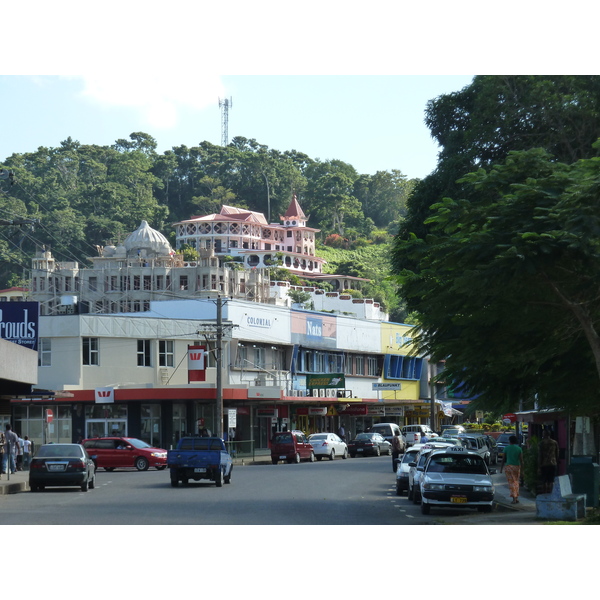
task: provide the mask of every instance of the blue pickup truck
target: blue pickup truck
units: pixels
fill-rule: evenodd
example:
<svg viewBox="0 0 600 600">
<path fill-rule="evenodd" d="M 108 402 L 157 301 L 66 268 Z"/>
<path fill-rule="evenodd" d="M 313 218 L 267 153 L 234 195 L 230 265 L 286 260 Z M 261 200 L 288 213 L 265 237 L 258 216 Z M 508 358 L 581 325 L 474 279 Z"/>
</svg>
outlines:
<svg viewBox="0 0 600 600">
<path fill-rule="evenodd" d="M 217 487 L 221 487 L 224 483 L 230 484 L 233 465 L 232 458 L 226 450 L 223 440 L 217 437 L 185 437 L 180 439 L 176 449 L 167 451 L 167 464 L 170 471 L 171 486 L 177 487 L 180 481 L 186 486 L 191 478 L 196 482 L 205 479 L 214 481 Z"/>
</svg>

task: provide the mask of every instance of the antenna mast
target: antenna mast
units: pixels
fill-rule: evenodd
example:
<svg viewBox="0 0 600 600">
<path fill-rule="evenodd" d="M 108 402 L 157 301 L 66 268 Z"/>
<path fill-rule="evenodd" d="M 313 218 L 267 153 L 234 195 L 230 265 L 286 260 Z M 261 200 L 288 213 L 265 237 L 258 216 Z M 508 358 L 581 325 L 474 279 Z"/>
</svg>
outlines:
<svg viewBox="0 0 600 600">
<path fill-rule="evenodd" d="M 219 97 L 219 106 L 221 110 L 221 145 L 224 147 L 228 145 L 228 116 L 229 108 L 232 107 L 232 98 L 221 100 Z"/>
</svg>

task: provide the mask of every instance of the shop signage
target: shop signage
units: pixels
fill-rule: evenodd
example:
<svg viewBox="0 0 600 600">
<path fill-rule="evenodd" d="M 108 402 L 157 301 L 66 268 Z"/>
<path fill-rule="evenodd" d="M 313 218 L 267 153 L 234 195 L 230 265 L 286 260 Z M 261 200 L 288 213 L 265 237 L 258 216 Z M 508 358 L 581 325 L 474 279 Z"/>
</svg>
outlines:
<svg viewBox="0 0 600 600">
<path fill-rule="evenodd" d="M 237 411 L 234 407 L 234 409 L 228 409 L 227 412 L 228 420 L 228 424 L 229 428 L 235 428 L 237 425 Z"/>
<path fill-rule="evenodd" d="M 274 408 L 257 408 L 257 412 L 256 413 L 257 417 L 264 418 L 264 417 L 273 418 L 277 418 L 278 416 L 278 409 Z"/>
<path fill-rule="evenodd" d="M 327 414 L 327 407 L 308 407 L 308 415 L 311 416 L 326 416 Z"/>
<path fill-rule="evenodd" d="M 337 409 L 340 415 L 357 416 L 367 416 L 367 406 L 360 404 L 355 405 L 351 404 L 346 406 L 345 408 L 341 408 L 341 407 Z"/>
<path fill-rule="evenodd" d="M 403 406 L 400 406 L 396 407 L 385 407 L 385 415 L 387 416 L 402 417 L 404 416 L 404 408 Z"/>
<path fill-rule="evenodd" d="M 373 383 L 372 385 L 372 389 L 375 390 L 401 390 L 401 383 Z"/>
<path fill-rule="evenodd" d="M 345 389 L 345 378 L 344 374 L 339 373 L 337 374 L 306 374 L 306 386 L 308 389 L 321 388 L 325 389 L 338 388 Z"/>
<path fill-rule="evenodd" d="M 39 302 L 2 302 L 0 310 L 0 338 L 26 347 L 33 350 L 37 350 L 38 342 L 38 326 Z"/>
<path fill-rule="evenodd" d="M 188 346 L 188 383 L 200 381 L 205 381 L 206 367 L 206 346 Z"/>
<path fill-rule="evenodd" d="M 368 408 L 368 414 L 372 416 L 384 416 L 385 414 L 385 410 L 384 406 L 377 406 L 369 405 Z"/>
<path fill-rule="evenodd" d="M 95 388 L 95 403 L 114 403 L 114 388 L 108 387 L 104 387 L 100 388 Z"/>
</svg>

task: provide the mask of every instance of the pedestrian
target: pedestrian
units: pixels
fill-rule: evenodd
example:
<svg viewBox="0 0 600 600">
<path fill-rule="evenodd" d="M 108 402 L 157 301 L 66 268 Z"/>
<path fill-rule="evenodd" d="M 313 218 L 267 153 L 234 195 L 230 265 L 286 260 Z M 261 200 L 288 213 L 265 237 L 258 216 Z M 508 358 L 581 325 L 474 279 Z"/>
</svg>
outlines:
<svg viewBox="0 0 600 600">
<path fill-rule="evenodd" d="M 428 442 L 429 440 L 429 439 L 426 433 L 423 432 L 421 436 L 420 443 L 424 444 Z"/>
<path fill-rule="evenodd" d="M 29 467 L 31 460 L 32 443 L 29 439 L 28 436 L 24 436 L 23 443 L 23 469 L 29 472 Z"/>
<path fill-rule="evenodd" d="M 11 425 L 7 423 L 5 426 L 5 432 L 4 436 L 5 438 L 4 451 L 2 463 L 2 471 L 7 473 L 7 466 L 9 466 L 11 474 L 16 473 L 16 456 L 18 452 L 18 437 L 12 430 Z"/>
<path fill-rule="evenodd" d="M 346 436 L 345 429 L 342 423 L 341 422 L 338 431 L 338 435 L 345 443 L 346 439 Z"/>
<path fill-rule="evenodd" d="M 515 435 L 509 436 L 509 445 L 505 447 L 500 470 L 500 474 L 505 467 L 510 496 L 512 497 L 512 504 L 519 504 L 519 496 L 520 474 L 523 467 L 523 453 L 522 448 L 518 445 L 518 441 Z"/>
<path fill-rule="evenodd" d="M 18 449 L 16 459 L 16 470 L 18 471 L 22 471 L 23 469 L 23 443 L 24 441 L 19 434 L 16 434 L 18 439 L 18 443 L 17 447 Z"/>
<path fill-rule="evenodd" d="M 542 485 L 542 493 L 550 493 L 552 489 L 555 476 L 556 476 L 559 456 L 559 447 L 557 442 L 551 438 L 549 429 L 544 429 L 541 440 L 539 444 L 538 457 L 538 472 Z"/>
<path fill-rule="evenodd" d="M 6 442 L 4 432 L 0 431 L 0 459 L 1 463 L 0 478 L 1 480 L 1 474 L 3 474 L 6 472 L 5 469 L 4 457 L 5 447 Z"/>
<path fill-rule="evenodd" d="M 392 468 L 395 473 L 397 469 L 397 465 L 399 458 L 400 454 L 402 454 L 404 447 L 403 441 L 401 438 L 401 434 L 399 429 L 396 429 L 393 436 L 392 441 Z"/>
</svg>

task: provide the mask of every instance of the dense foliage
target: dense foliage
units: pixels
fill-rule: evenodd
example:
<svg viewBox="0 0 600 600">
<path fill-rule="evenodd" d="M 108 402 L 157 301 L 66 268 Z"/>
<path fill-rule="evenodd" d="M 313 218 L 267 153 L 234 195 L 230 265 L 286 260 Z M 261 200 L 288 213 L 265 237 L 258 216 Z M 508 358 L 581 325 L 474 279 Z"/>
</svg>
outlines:
<svg viewBox="0 0 600 600">
<path fill-rule="evenodd" d="M 443 147 L 437 170 L 419 184 L 410 200 L 409 213 L 394 244 L 393 263 L 409 311 L 417 311 L 422 328 L 417 342 L 422 350 L 446 361 L 445 378 L 463 382 L 478 397 L 475 404 L 486 410 L 513 410 L 520 406 L 567 406 L 574 411 L 598 411 L 600 374 L 599 301 L 597 279 L 600 268 L 600 164 L 594 143 L 600 136 L 600 77 L 539 77 L 478 77 L 465 90 L 436 99 L 428 104 L 428 125 Z"/>
<path fill-rule="evenodd" d="M 85 258 L 96 254 L 96 246 L 120 242 L 144 220 L 174 241 L 172 223 L 195 216 L 218 212 L 224 203 L 264 213 L 270 222 L 279 222 L 293 196 L 297 197 L 308 219 L 308 225 L 321 230 L 320 240 L 339 241 L 338 247 L 347 249 L 390 242 L 406 212 L 407 199 L 414 185 L 398 170 L 377 172 L 373 175 L 361 175 L 351 165 L 337 160 L 319 161 L 295 150 L 281 152 L 260 144 L 256 140 L 236 137 L 226 148 L 203 142 L 197 147 L 178 146 L 162 154 L 156 153 L 156 141 L 148 134 L 137 132 L 111 146 L 84 145 L 69 138 L 55 148 L 40 147 L 35 152 L 10 155 L 0 166 L 14 174 L 14 179 L 0 179 L 0 288 L 17 284 L 30 265 L 31 254 L 44 245 L 59 259 L 85 263 Z M 394 287 L 384 282 L 382 270 L 375 284 L 387 304 L 397 304 Z"/>
</svg>

